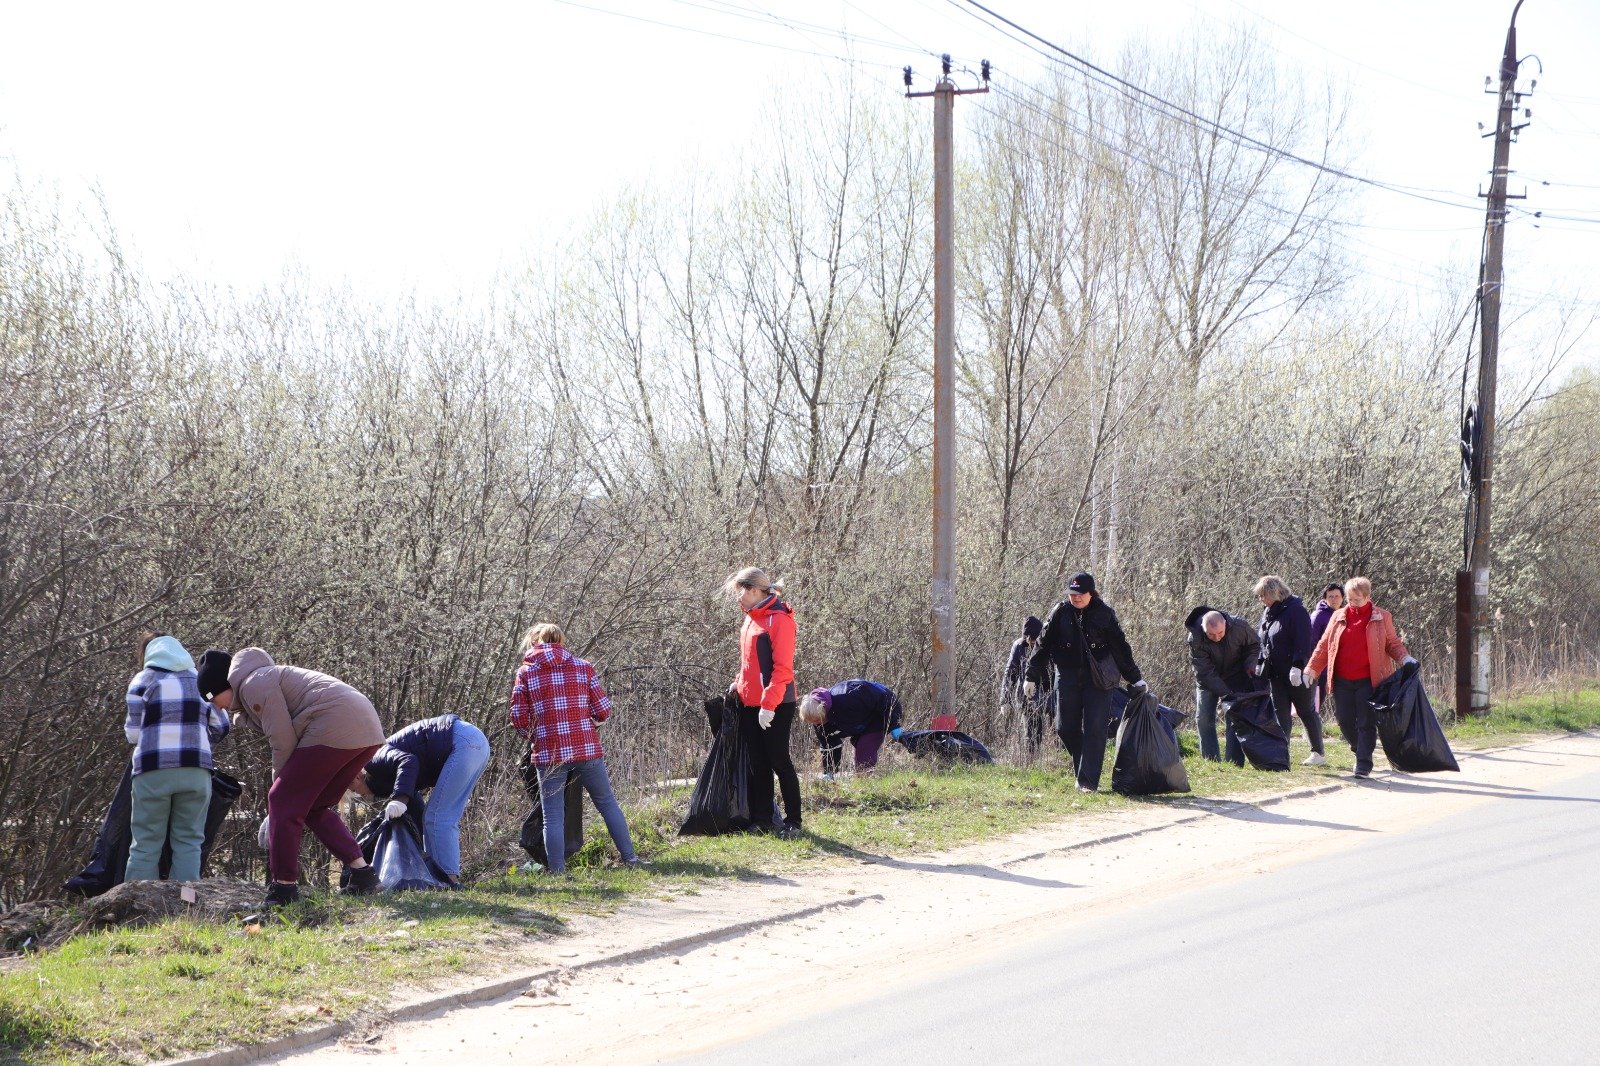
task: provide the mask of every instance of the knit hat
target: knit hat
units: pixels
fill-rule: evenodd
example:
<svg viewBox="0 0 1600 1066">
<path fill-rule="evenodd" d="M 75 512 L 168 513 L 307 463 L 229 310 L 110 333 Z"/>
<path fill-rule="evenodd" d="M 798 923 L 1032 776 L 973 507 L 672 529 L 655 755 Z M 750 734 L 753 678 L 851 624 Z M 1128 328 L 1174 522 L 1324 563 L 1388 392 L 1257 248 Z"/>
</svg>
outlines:
<svg viewBox="0 0 1600 1066">
<path fill-rule="evenodd" d="M 809 694 L 827 710 L 831 712 L 833 700 L 833 695 L 830 689 L 824 688 L 816 688 Z"/>
<path fill-rule="evenodd" d="M 1028 616 L 1024 623 L 1023 630 L 1023 636 L 1030 639 L 1039 637 L 1042 632 L 1042 622 L 1037 616 Z"/>
<path fill-rule="evenodd" d="M 229 688 L 228 673 L 233 658 L 228 652 L 218 649 L 208 649 L 202 654 L 198 667 L 198 687 L 203 698 L 210 701 L 219 693 Z"/>
<path fill-rule="evenodd" d="M 1072 594 L 1093 594 L 1096 590 L 1095 581 L 1092 575 L 1086 572 L 1079 572 L 1070 579 L 1066 590 Z"/>
</svg>

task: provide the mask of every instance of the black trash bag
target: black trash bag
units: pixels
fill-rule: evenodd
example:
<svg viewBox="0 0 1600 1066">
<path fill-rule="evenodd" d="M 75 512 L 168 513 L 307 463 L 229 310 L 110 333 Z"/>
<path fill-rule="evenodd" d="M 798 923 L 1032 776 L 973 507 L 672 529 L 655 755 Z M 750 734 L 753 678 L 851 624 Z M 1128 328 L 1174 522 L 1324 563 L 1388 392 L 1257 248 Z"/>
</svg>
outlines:
<svg viewBox="0 0 1600 1066">
<path fill-rule="evenodd" d="M 454 889 L 442 871 L 425 853 L 423 822 L 426 807 L 422 800 L 409 797 L 400 797 L 407 805 L 407 811 L 398 819 L 389 819 L 382 810 L 358 829 L 355 838 L 365 860 L 377 870 L 384 891 Z M 351 876 L 350 867 L 345 867 L 340 874 L 340 888 L 348 888 Z"/>
<path fill-rule="evenodd" d="M 63 894 L 91 897 L 100 895 L 123 882 L 131 843 L 131 792 L 133 773 L 130 759 L 104 817 L 87 866 L 63 885 Z M 206 820 L 201 852 L 202 872 L 208 861 L 216 836 L 242 791 L 240 781 L 221 771 L 212 769 L 212 792 Z M 169 843 L 164 846 L 159 865 L 159 876 L 163 879 L 170 877 L 171 849 Z"/>
<path fill-rule="evenodd" d="M 1270 703 L 1270 692 L 1235 693 L 1221 701 L 1226 714 L 1227 726 L 1238 740 L 1245 760 L 1255 769 L 1274 772 L 1281 772 L 1290 770 L 1289 745 Z"/>
<path fill-rule="evenodd" d="M 980 741 L 963 732 L 947 730 L 918 730 L 914 731 L 903 731 L 897 739 L 914 756 L 931 758 L 942 761 L 990 764 L 994 762 L 991 753 Z"/>
<path fill-rule="evenodd" d="M 1188 792 L 1190 786 L 1173 724 L 1159 706 L 1155 697 L 1147 691 L 1127 702 L 1116 737 L 1116 752 L 1112 776 L 1112 790 L 1125 795 L 1143 795 L 1170 792 Z"/>
<path fill-rule="evenodd" d="M 536 766 L 532 761 L 530 753 L 525 753 L 519 769 L 525 790 L 532 804 L 532 810 L 522 824 L 519 843 L 532 860 L 543 866 L 549 866 L 544 839 L 544 819 Z M 574 774 L 569 776 L 564 791 L 565 858 L 570 860 L 584 845 L 583 811 L 583 787 L 580 779 Z"/>
<path fill-rule="evenodd" d="M 717 835 L 750 829 L 752 825 L 749 791 L 749 755 L 740 730 L 739 715 L 731 713 L 714 713 L 713 704 L 721 700 L 707 700 L 706 705 L 708 716 L 717 729 L 709 752 L 690 799 L 686 817 L 679 830 L 680 835 Z"/>
<path fill-rule="evenodd" d="M 1392 768 L 1405 773 L 1459 771 L 1459 767 L 1421 682 L 1419 666 L 1413 662 L 1402 666 L 1374 691 L 1370 702 L 1376 717 L 1378 734 L 1385 754 Z"/>
<path fill-rule="evenodd" d="M 403 817 L 391 820 L 386 819 L 377 831 L 371 863 L 377 869 L 380 882 L 385 891 L 452 889 L 452 884 L 430 857 L 426 856 L 421 832 L 416 820 Z"/>
<path fill-rule="evenodd" d="M 1123 687 L 1110 690 L 1110 709 L 1107 728 L 1108 742 L 1114 739 L 1131 698 L 1127 689 Z M 1157 709 L 1159 717 L 1176 737 L 1176 729 L 1187 715 L 1183 712 L 1159 703 Z"/>
</svg>

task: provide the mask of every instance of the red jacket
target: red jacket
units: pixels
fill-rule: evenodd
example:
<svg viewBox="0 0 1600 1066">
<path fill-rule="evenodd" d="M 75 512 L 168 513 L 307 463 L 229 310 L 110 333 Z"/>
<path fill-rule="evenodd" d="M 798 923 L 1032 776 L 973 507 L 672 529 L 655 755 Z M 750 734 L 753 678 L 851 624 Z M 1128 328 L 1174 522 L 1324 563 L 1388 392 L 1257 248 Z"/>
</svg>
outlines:
<svg viewBox="0 0 1600 1066">
<path fill-rule="evenodd" d="M 743 706 L 775 710 L 779 705 L 796 700 L 793 665 L 796 636 L 796 625 L 789 605 L 773 594 L 749 611 L 741 631 L 741 664 L 736 690 Z"/>
<path fill-rule="evenodd" d="M 1366 626 L 1369 677 L 1374 688 L 1383 683 L 1396 669 L 1396 665 L 1410 655 L 1400 638 L 1390 613 L 1373 604 L 1370 618 Z M 1341 608 L 1333 614 L 1307 665 L 1308 670 L 1325 678 L 1326 689 L 1331 694 L 1335 674 L 1334 665 L 1337 661 L 1341 640 L 1346 630 L 1346 608 Z"/>
</svg>

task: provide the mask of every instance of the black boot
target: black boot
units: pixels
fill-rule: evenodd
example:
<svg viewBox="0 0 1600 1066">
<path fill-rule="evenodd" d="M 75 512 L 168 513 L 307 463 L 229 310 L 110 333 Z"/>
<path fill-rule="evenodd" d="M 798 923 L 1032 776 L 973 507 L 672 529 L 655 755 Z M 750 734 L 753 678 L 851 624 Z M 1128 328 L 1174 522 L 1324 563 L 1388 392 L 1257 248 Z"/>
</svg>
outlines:
<svg viewBox="0 0 1600 1066">
<path fill-rule="evenodd" d="M 363 867 L 350 869 L 347 886 L 342 890 L 344 894 L 357 895 L 370 895 L 378 893 L 383 889 L 375 868 L 369 864 Z"/>
<path fill-rule="evenodd" d="M 264 904 L 267 908 L 297 904 L 300 900 L 297 884 L 281 884 L 273 881 L 269 885 Z"/>
</svg>

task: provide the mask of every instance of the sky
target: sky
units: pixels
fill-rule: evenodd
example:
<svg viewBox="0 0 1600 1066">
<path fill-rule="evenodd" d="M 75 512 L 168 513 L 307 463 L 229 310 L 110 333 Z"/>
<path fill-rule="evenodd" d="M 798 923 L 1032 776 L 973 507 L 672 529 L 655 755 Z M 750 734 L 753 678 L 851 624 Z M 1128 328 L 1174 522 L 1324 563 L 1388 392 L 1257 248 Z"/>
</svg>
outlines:
<svg viewBox="0 0 1600 1066">
<path fill-rule="evenodd" d="M 156 276 L 185 275 L 240 290 L 273 285 L 286 271 L 367 293 L 471 294 L 583 220 L 608 198 L 631 186 L 669 185 L 702 160 L 724 159 L 755 139 L 764 112 L 796 88 L 849 74 L 840 56 L 854 61 L 857 91 L 899 95 L 901 66 L 932 74 L 932 51 L 993 60 L 996 81 L 1037 77 L 1049 61 L 992 28 L 966 0 L 526 0 L 516 3 L 116 4 L 0 0 L 0 165 L 94 217 L 98 197 L 122 239 Z M 1495 101 L 1482 88 L 1499 61 L 1512 4 L 1506 0 L 1351 0 L 1335 5 L 1237 0 L 1126 0 L 1119 4 L 984 0 L 993 10 L 1113 71 L 1124 40 L 1248 26 L 1280 58 L 1348 91 L 1357 173 L 1447 202 L 1372 190 L 1363 194 L 1352 246 L 1376 282 L 1429 285 L 1441 266 L 1476 269 L 1491 148 L 1476 124 L 1491 125 Z M 1537 77 L 1531 124 L 1513 148 L 1513 192 L 1527 191 L 1526 209 L 1600 221 L 1600 4 L 1592 0 L 1527 0 L 1517 24 L 1527 80 Z M 1508 304 L 1517 309 L 1567 299 L 1600 308 L 1600 286 L 1589 283 L 1600 223 L 1519 217 L 1507 231 Z M 966 97 L 960 110 L 985 107 L 984 97 Z"/>
</svg>

